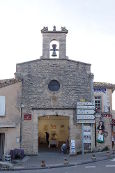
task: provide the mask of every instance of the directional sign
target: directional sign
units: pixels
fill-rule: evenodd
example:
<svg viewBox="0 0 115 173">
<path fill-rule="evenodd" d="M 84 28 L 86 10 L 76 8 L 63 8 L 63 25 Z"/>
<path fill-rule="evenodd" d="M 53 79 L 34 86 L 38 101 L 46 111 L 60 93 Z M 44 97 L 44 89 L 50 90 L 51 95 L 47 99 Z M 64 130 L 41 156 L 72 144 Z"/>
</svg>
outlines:
<svg viewBox="0 0 115 173">
<path fill-rule="evenodd" d="M 81 106 L 86 106 L 91 105 L 92 106 L 93 105 L 94 107 L 94 103 L 92 102 L 77 102 L 77 107 L 78 105 Z"/>
<path fill-rule="evenodd" d="M 91 115 L 95 113 L 95 111 L 93 110 L 89 110 L 85 109 L 87 110 L 81 109 L 77 109 L 77 114 L 84 115 L 85 114 L 86 115 L 90 115 L 91 113 Z"/>
<path fill-rule="evenodd" d="M 77 118 L 77 123 L 95 123 L 95 115 L 94 117 L 95 110 L 95 106 L 93 102 L 77 102 L 77 116 L 76 114 Z"/>
<path fill-rule="evenodd" d="M 93 105 L 77 105 L 77 109 L 91 109 L 95 110 L 95 106 Z"/>
<path fill-rule="evenodd" d="M 92 119 L 90 120 L 95 119 L 94 115 L 77 115 L 77 119 L 81 120 L 79 119 L 84 120 L 82 119 L 87 120 Z"/>
<path fill-rule="evenodd" d="M 90 123 L 93 124 L 95 123 L 95 120 L 90 120 L 92 119 L 87 120 L 83 120 L 79 119 L 78 118 L 77 123 L 83 124 L 87 123 L 86 124 Z"/>
</svg>

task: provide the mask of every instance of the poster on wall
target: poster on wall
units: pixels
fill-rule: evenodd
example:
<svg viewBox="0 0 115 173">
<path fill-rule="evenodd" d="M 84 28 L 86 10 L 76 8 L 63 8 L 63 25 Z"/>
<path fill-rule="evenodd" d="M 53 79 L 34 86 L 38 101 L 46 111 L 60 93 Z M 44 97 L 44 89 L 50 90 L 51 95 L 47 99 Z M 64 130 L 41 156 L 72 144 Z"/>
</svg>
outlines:
<svg viewBox="0 0 115 173">
<path fill-rule="evenodd" d="M 104 135 L 103 134 L 99 134 L 98 132 L 97 141 L 99 143 L 104 143 Z"/>
<path fill-rule="evenodd" d="M 91 126 L 84 126 L 83 133 L 83 142 L 87 144 L 91 143 Z"/>
<path fill-rule="evenodd" d="M 97 141 L 99 143 L 104 143 L 104 128 L 105 130 L 104 122 L 103 121 L 99 121 L 99 123 L 97 129 L 98 130 Z"/>
<path fill-rule="evenodd" d="M 71 140 L 70 143 L 70 152 L 71 154 L 75 154 L 76 150 L 75 149 L 75 140 Z"/>
</svg>

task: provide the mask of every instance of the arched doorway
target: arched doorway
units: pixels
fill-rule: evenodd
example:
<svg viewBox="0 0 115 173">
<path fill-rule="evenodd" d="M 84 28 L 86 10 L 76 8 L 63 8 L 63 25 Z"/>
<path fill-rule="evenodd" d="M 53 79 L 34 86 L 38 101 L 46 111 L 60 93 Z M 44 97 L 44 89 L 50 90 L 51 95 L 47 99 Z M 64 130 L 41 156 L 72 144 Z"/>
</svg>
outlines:
<svg viewBox="0 0 115 173">
<path fill-rule="evenodd" d="M 55 150 L 60 151 L 61 146 L 64 142 L 65 144 L 68 139 L 69 141 L 69 117 L 65 116 L 48 115 L 46 116 L 42 116 L 38 118 L 38 145 L 39 151 L 41 150 L 46 151 L 50 151 Z M 49 135 L 47 135 L 48 132 Z M 47 140 L 48 138 L 48 142 Z M 49 139 L 48 137 L 49 136 Z"/>
</svg>

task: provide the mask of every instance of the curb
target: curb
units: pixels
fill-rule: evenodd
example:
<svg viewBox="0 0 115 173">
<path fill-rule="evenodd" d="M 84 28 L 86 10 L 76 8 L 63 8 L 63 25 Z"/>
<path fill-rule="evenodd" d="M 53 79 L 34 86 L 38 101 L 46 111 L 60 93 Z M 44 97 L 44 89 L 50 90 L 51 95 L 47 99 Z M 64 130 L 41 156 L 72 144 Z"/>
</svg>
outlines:
<svg viewBox="0 0 115 173">
<path fill-rule="evenodd" d="M 22 167 L 23 168 L 19 168 L 9 169 L 13 171 L 29 170 L 35 170 L 46 169 L 61 168 L 66 167 L 70 167 L 79 165 L 83 165 L 91 163 L 93 163 L 101 161 L 110 159 L 110 158 L 101 158 L 103 159 L 98 159 L 94 161 L 92 161 L 94 160 L 84 161 L 80 163 L 70 163 L 66 165 L 62 164 L 55 165 L 51 165 L 44 167 L 30 167 L 26 168 Z M 114 156 L 112 157 L 111 158 L 111 159 L 114 158 Z"/>
<path fill-rule="evenodd" d="M 36 167 L 22 168 L 15 168 L 17 169 L 13 168 L 15 169 L 10 169 L 10 171 L 15 171 L 28 170 L 34 170 L 47 169 L 59 168 L 64 167 L 70 167 L 78 165 L 76 164 L 69 164 L 67 165 L 62 164 L 58 165 L 52 165 L 44 167 Z M 8 169 L 8 171 L 9 171 L 9 170 Z"/>
</svg>

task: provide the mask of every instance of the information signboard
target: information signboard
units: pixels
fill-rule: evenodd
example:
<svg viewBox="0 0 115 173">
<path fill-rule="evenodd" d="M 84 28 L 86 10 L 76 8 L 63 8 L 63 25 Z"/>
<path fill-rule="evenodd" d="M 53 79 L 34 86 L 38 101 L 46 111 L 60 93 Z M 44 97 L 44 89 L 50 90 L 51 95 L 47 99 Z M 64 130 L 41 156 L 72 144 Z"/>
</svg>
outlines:
<svg viewBox="0 0 115 173">
<path fill-rule="evenodd" d="M 77 123 L 95 123 L 95 115 L 94 117 L 95 110 L 95 106 L 93 102 L 77 102 Z"/>
<path fill-rule="evenodd" d="M 91 143 L 91 126 L 88 126 L 84 125 L 83 132 L 83 142 L 87 144 L 90 143 Z"/>
</svg>

